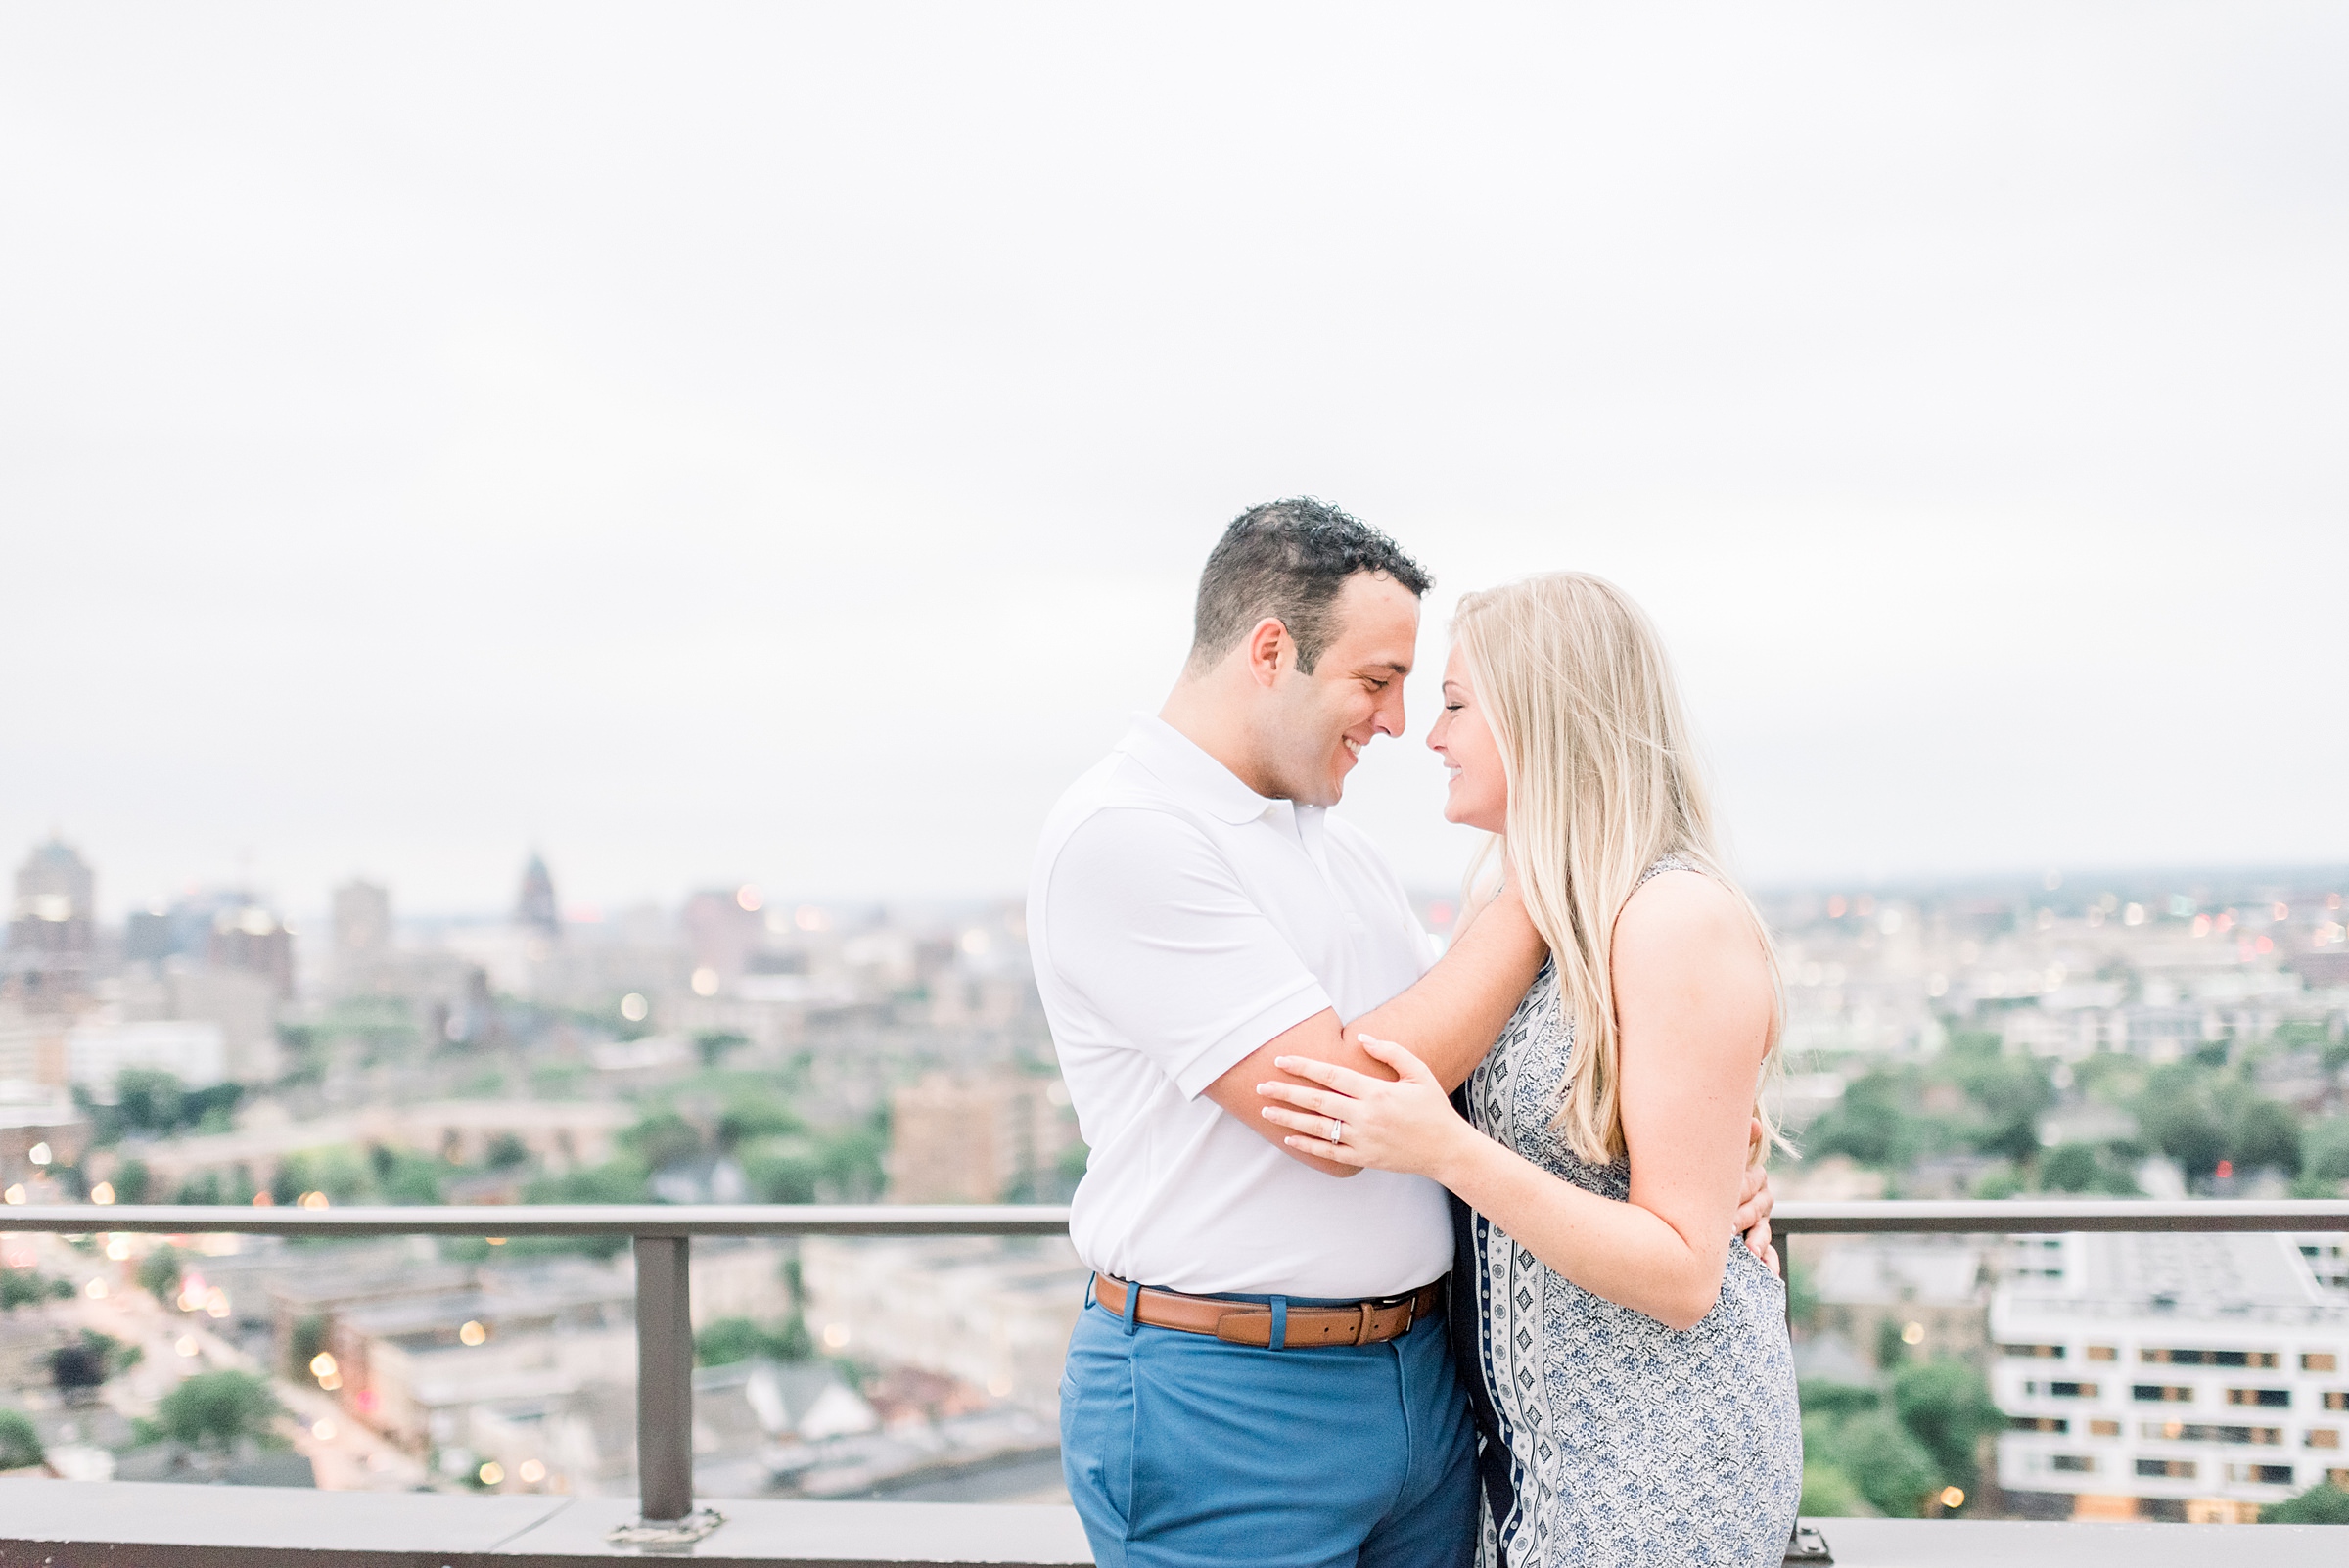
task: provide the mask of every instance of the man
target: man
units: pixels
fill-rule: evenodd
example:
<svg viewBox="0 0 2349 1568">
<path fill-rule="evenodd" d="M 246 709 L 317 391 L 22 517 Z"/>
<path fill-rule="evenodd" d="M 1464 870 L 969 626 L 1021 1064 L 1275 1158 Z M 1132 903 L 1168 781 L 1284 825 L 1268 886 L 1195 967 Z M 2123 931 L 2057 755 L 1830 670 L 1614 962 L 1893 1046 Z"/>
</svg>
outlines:
<svg viewBox="0 0 2349 1568">
<path fill-rule="evenodd" d="M 1546 953 L 1510 891 L 1480 913 L 1437 967 L 1399 882 L 1363 834 L 1328 814 L 1364 745 L 1400 731 L 1427 575 L 1385 536 L 1331 507 L 1306 498 L 1260 505 L 1231 523 L 1202 573 L 1190 659 L 1169 701 L 1065 795 L 1048 820 L 1032 873 L 1027 921 L 1037 982 L 1091 1160 L 1073 1206 L 1072 1239 L 1096 1277 L 1073 1339 L 1061 1394 L 1064 1464 L 1073 1497 L 1103 1568 L 1164 1564 L 1463 1564 L 1473 1555 L 1474 1437 L 1441 1319 L 1454 1235 L 1446 1193 L 1424 1179 L 1328 1163 L 1285 1149 L 1255 1085 L 1282 1078 L 1275 1056 L 1310 1056 L 1391 1078 L 1355 1040 L 1360 1031 L 1408 1044 L 1451 1088 L 1462 1083 L 1507 1020 Z M 1739 1222 L 1767 1215 L 1767 1194 Z"/>
</svg>

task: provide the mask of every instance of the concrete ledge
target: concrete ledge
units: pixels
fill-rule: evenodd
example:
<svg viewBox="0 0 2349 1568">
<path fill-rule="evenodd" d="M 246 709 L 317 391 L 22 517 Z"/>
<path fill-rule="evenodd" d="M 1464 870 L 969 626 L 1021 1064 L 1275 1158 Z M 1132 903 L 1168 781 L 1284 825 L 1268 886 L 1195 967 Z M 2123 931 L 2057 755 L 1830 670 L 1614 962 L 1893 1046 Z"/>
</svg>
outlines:
<svg viewBox="0 0 2349 1568">
<path fill-rule="evenodd" d="M 2349 1526 L 2231 1526 L 2175 1524 L 1869 1519 L 1807 1520 L 1824 1535 L 1838 1568 L 2207 1568 L 2214 1564 L 2257 1561 L 2261 1568 L 2340 1568 L 2349 1561 Z"/>
<path fill-rule="evenodd" d="M 409 1568 L 410 1564 L 471 1562 L 570 1504 L 568 1498 L 456 1497 L 428 1494 L 369 1494 L 299 1489 L 11 1478 L 0 1482 L 0 1564 L 8 1568 L 80 1568 L 83 1564 L 129 1568 L 167 1564 L 187 1568 L 256 1564 L 337 1563 L 355 1568 Z"/>
<path fill-rule="evenodd" d="M 0 1482 L 0 1568 L 575 1568 L 581 1560 L 654 1556 L 728 1565 L 782 1565 L 786 1568 L 1085 1568 L 1092 1559 L 1073 1510 L 1065 1506 L 714 1499 L 728 1522 L 694 1547 L 630 1550 L 606 1545 L 604 1532 L 634 1517 L 626 1499 L 346 1493 L 153 1483 L 84 1483 L 14 1478 Z M 2256 1559 L 2263 1568 L 2339 1568 L 2349 1561 L 2349 1527 L 2226 1526 L 1832 1519 L 1818 1521 L 1841 1568 L 2199 1568 L 2210 1563 Z"/>
<path fill-rule="evenodd" d="M 721 1564 L 787 1564 L 794 1568 L 1084 1568 L 1093 1560 L 1074 1511 L 1066 1506 L 715 1499 L 727 1522 L 694 1547 L 629 1549 L 606 1545 L 605 1532 L 635 1517 L 630 1499 L 503 1496 L 478 1498 L 153 1483 L 88 1483 L 14 1478 L 0 1482 L 0 1568 L 574 1568 L 580 1560 L 654 1556 Z"/>
<path fill-rule="evenodd" d="M 883 1564 L 944 1568 L 948 1565 L 985 1565 L 989 1568 L 1088 1568 L 1094 1560 L 1074 1510 L 1066 1505 L 707 1499 L 727 1521 L 710 1536 L 689 1549 L 650 1548 L 642 1556 L 683 1556 L 714 1564 L 789 1564 L 796 1568 L 871 1568 Z M 635 1519 L 634 1503 L 621 1499 L 582 1499 L 504 1544 L 494 1555 L 499 1568 L 532 1565 L 576 1565 L 580 1559 L 637 1555 L 605 1545 L 608 1530 Z"/>
</svg>

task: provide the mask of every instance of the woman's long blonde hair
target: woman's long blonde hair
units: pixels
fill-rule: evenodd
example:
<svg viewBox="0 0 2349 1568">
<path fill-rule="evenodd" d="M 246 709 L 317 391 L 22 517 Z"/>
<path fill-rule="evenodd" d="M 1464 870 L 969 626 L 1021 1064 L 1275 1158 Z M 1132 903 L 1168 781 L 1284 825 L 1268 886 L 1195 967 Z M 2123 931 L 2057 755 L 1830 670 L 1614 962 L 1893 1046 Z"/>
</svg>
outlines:
<svg viewBox="0 0 2349 1568">
<path fill-rule="evenodd" d="M 1516 879 L 1532 922 L 1548 943 L 1577 1035 L 1554 1125 L 1581 1158 L 1604 1164 L 1624 1154 L 1619 1034 L 1611 981 L 1611 945 L 1615 923 L 1650 864 L 1674 854 L 1727 887 L 1748 914 L 1769 965 L 1773 1001 L 1762 1074 L 1777 1070 L 1783 1007 L 1776 959 L 1759 912 L 1725 869 L 1689 726 L 1660 638 L 1642 611 L 1613 584 L 1588 574 L 1557 572 L 1464 596 L 1455 615 L 1453 633 L 1501 757 L 1508 792 L 1504 836 L 1489 842 L 1469 875 L 1489 888 L 1505 868 Z M 1757 1111 L 1776 1138 L 1757 1083 Z"/>
</svg>

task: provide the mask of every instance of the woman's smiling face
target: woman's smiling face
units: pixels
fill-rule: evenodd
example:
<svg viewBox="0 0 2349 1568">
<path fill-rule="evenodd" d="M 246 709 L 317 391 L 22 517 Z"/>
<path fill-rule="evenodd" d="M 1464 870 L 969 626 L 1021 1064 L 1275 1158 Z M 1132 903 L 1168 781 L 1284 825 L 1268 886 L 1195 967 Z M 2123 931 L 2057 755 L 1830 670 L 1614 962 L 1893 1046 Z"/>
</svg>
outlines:
<svg viewBox="0 0 2349 1568">
<path fill-rule="evenodd" d="M 1444 675 L 1442 709 L 1426 742 L 1444 761 L 1450 774 L 1446 819 L 1498 834 L 1506 829 L 1507 782 L 1497 741 L 1476 697 L 1461 648 L 1455 643 L 1448 658 Z"/>
</svg>

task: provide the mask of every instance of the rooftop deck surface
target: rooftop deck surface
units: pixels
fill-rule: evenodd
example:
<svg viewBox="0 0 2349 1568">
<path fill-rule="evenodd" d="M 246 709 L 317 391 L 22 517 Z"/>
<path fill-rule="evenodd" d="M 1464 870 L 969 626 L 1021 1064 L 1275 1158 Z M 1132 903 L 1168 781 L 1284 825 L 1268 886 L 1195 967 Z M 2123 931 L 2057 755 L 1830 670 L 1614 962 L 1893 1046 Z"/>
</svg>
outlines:
<svg viewBox="0 0 2349 1568">
<path fill-rule="evenodd" d="M 695 1546 L 637 1549 L 611 1546 L 605 1533 L 634 1517 L 627 1499 L 345 1493 L 148 1483 L 83 1483 L 13 1478 L 0 1482 L 0 1568 L 293 1568 L 310 1564 L 349 1568 L 557 1568 L 586 1559 L 650 1556 L 740 1565 L 988 1565 L 991 1568 L 1081 1568 L 1092 1560 L 1073 1510 L 1064 1506 L 718 1499 L 728 1522 Z M 1842 1568 L 2181 1568 L 2257 1559 L 2263 1568 L 2338 1568 L 2349 1561 L 2349 1527 L 2234 1526 L 1833 1519 L 1817 1521 Z"/>
</svg>

